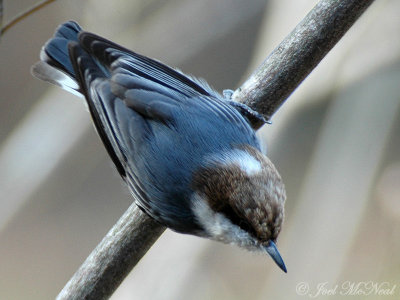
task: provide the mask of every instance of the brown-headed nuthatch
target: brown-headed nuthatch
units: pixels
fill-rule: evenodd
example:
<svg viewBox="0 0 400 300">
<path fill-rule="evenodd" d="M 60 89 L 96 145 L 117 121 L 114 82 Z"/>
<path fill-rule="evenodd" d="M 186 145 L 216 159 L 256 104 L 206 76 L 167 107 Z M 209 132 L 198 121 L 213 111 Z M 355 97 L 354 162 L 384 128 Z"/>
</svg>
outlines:
<svg viewBox="0 0 400 300">
<path fill-rule="evenodd" d="M 85 98 L 95 126 L 108 152 L 122 177 L 127 183 L 138 206 L 154 219 L 177 232 L 196 235 L 239 246 L 252 251 L 266 251 L 285 273 L 286 267 L 275 245 L 284 217 L 285 188 L 279 174 L 273 164 L 261 151 L 260 143 L 250 124 L 249 118 L 261 117 L 245 105 L 236 103 L 214 91 L 206 82 L 196 79 L 151 59 L 128 50 L 94 34 L 82 31 L 77 23 L 71 21 L 59 26 L 53 38 L 46 43 L 41 52 L 41 60 L 31 69 L 36 77 L 55 84 Z"/>
</svg>

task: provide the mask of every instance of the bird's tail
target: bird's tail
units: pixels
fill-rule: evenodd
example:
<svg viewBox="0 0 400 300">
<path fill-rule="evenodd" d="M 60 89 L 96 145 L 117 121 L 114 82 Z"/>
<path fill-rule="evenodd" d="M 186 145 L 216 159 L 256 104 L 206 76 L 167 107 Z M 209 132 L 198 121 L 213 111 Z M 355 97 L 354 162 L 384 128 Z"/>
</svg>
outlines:
<svg viewBox="0 0 400 300">
<path fill-rule="evenodd" d="M 117 98 L 108 91 L 107 96 L 102 97 L 98 97 L 96 90 L 93 95 L 89 95 L 89 87 L 94 80 L 98 78 L 107 77 L 110 75 L 107 69 L 103 67 L 91 50 L 87 50 L 90 46 L 92 39 L 97 40 L 97 36 L 92 34 L 83 32 L 80 26 L 74 21 L 68 21 L 58 27 L 54 35 L 43 47 L 40 54 L 40 61 L 35 64 L 32 68 L 32 74 L 40 79 L 58 86 L 70 92 L 85 98 L 95 126 L 105 146 L 122 177 L 125 177 L 125 171 L 121 161 L 123 161 L 120 147 L 115 141 L 115 134 L 114 130 L 110 124 L 109 115 L 105 108 Z M 82 41 L 86 36 L 89 39 L 87 49 Z"/>
<path fill-rule="evenodd" d="M 54 35 L 43 47 L 40 54 L 40 61 L 33 65 L 31 71 L 34 76 L 40 79 L 58 86 L 76 95 L 82 96 L 81 91 L 76 79 L 76 75 L 73 66 L 71 62 L 68 47 L 69 42 L 78 42 L 78 35 L 82 30 L 80 26 L 74 21 L 70 21 L 63 24 L 58 27 Z"/>
</svg>

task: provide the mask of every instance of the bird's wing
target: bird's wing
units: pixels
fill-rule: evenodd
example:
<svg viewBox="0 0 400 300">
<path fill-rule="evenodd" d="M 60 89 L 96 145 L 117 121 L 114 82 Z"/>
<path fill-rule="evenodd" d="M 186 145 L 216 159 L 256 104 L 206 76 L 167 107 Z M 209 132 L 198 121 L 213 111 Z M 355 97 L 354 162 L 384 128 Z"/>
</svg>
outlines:
<svg viewBox="0 0 400 300">
<path fill-rule="evenodd" d="M 254 120 L 263 123 L 265 122 L 262 116 L 258 114 L 245 105 L 226 99 L 208 85 L 206 81 L 184 74 L 178 70 L 169 67 L 153 59 L 138 54 L 110 41 L 91 33 L 85 32 L 80 32 L 79 37 L 80 43 L 85 50 L 90 53 L 103 65 L 112 73 L 113 91 L 120 96 L 132 100 L 131 103 L 134 107 L 136 101 L 141 99 L 140 93 L 144 94 L 148 91 L 157 93 L 161 95 L 165 95 L 171 99 L 179 100 L 196 99 L 201 98 L 206 107 L 214 111 L 223 110 L 221 117 L 228 116 L 232 121 L 232 116 L 238 117 L 236 112 L 232 113 L 232 108 L 241 115 L 240 121 L 244 120 L 251 125 Z M 155 110 L 159 106 L 158 112 L 168 108 L 156 102 L 153 102 Z M 141 80 L 133 80 L 135 76 Z M 127 91 L 128 89 L 128 94 L 121 95 Z M 207 103 L 210 99 L 212 103 Z M 138 102 L 137 106 L 142 106 Z"/>
<path fill-rule="evenodd" d="M 81 32 L 79 35 L 80 42 L 83 48 L 94 56 L 104 65 L 115 70 L 116 68 L 121 67 L 127 71 L 131 72 L 155 82 L 166 88 L 184 95 L 188 97 L 201 95 L 210 96 L 218 96 L 219 94 L 210 87 L 205 81 L 186 75 L 179 71 L 169 67 L 153 59 L 143 56 L 101 37 L 88 32 Z M 117 61 L 118 67 L 112 64 Z"/>
<path fill-rule="evenodd" d="M 149 58 L 140 55 L 93 34 L 82 31 L 77 23 L 70 21 L 60 26 L 55 35 L 44 47 L 41 53 L 41 62 L 33 68 L 33 73 L 37 76 L 85 96 L 95 126 L 108 152 L 122 177 L 127 181 L 141 206 L 150 214 L 157 218 L 156 213 L 151 211 L 152 201 L 156 196 L 147 194 L 157 189 L 149 188 L 148 184 L 153 178 L 168 177 L 165 172 L 156 168 L 157 154 L 154 150 L 166 149 L 170 156 L 162 162 L 169 170 L 175 169 L 174 161 L 188 158 L 187 151 L 191 151 L 199 158 L 204 147 L 222 147 L 225 137 L 231 135 L 236 142 L 236 133 L 239 128 L 246 133 L 237 135 L 246 142 L 255 143 L 254 133 L 244 117 L 224 98 L 202 81 L 186 75 Z M 202 142 L 202 146 L 194 150 L 190 139 L 195 136 L 194 143 Z M 186 139 L 186 146 L 176 149 L 180 141 Z M 60 75 L 60 82 L 52 77 L 55 71 Z M 190 161 L 180 163 L 183 167 L 193 163 L 192 156 Z M 186 179 L 188 173 L 173 172 Z M 143 179 L 143 174 L 152 177 Z M 141 172 L 142 168 L 147 168 L 147 172 Z"/>
<path fill-rule="evenodd" d="M 253 140 L 254 134 L 246 119 L 242 117 L 238 111 L 220 96 L 216 96 L 214 91 L 207 86 L 200 85 L 192 78 L 148 58 L 141 56 L 101 38 L 89 33 L 84 32 L 79 35 L 79 42 L 69 43 L 69 53 L 80 90 L 84 94 L 97 129 L 108 151 L 121 174 L 126 180 L 137 197 L 140 206 L 157 219 L 157 211 L 163 211 L 155 209 L 153 194 L 149 195 L 149 190 L 145 187 L 154 178 L 143 178 L 142 168 L 148 168 L 146 175 L 151 176 L 160 172 L 155 167 L 149 168 L 149 160 L 154 160 L 148 152 L 148 145 L 152 143 L 152 148 L 157 148 L 156 143 L 174 137 L 167 134 L 179 134 L 179 130 L 172 131 L 167 129 L 172 126 L 177 126 L 183 115 L 188 116 L 186 111 L 191 111 L 204 118 L 205 123 L 213 119 L 218 120 L 218 124 L 229 124 L 230 132 L 235 132 L 237 127 L 248 132 L 242 135 Z M 182 134 L 187 133 L 183 129 Z"/>
</svg>

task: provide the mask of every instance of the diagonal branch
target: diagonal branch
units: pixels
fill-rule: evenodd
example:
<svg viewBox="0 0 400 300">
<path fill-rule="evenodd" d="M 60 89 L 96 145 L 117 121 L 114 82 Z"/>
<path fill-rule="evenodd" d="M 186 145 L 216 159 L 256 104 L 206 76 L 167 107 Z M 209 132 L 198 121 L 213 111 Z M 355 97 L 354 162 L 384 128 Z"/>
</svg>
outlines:
<svg viewBox="0 0 400 300">
<path fill-rule="evenodd" d="M 232 94 L 232 99 L 245 104 L 264 116 L 268 121 L 290 95 L 335 45 L 374 0 L 321 0 L 281 43 L 273 51 L 251 76 Z"/>
<path fill-rule="evenodd" d="M 374 0 L 321 0 L 303 20 L 282 42 L 243 85 L 233 93 L 232 98 L 239 102 L 245 103 L 268 119 L 276 112 L 286 99 L 338 41 Z M 73 276 L 56 299 L 106 299 L 113 293 L 125 277 L 163 232 L 165 228 L 146 215 L 133 204 L 121 218 Z"/>
<path fill-rule="evenodd" d="M 108 299 L 131 270 L 135 266 L 164 231 L 165 227 L 161 225 L 148 216 L 143 212 L 133 203 L 124 214 L 107 234 L 65 286 L 57 297 L 58 300 L 63 299 Z"/>
</svg>

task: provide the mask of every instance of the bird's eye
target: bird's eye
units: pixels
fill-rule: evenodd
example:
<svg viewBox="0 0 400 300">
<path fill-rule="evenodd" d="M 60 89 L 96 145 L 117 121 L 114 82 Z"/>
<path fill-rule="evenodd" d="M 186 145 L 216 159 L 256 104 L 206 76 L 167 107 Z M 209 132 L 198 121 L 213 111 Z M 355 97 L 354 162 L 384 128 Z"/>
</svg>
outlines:
<svg viewBox="0 0 400 300">
<path fill-rule="evenodd" d="M 229 206 L 223 206 L 225 207 L 221 208 L 219 212 L 221 213 L 229 219 L 232 223 L 233 224 L 240 227 L 241 229 L 254 236 L 256 236 L 256 233 L 254 229 L 246 220 L 241 217 Z"/>
</svg>

